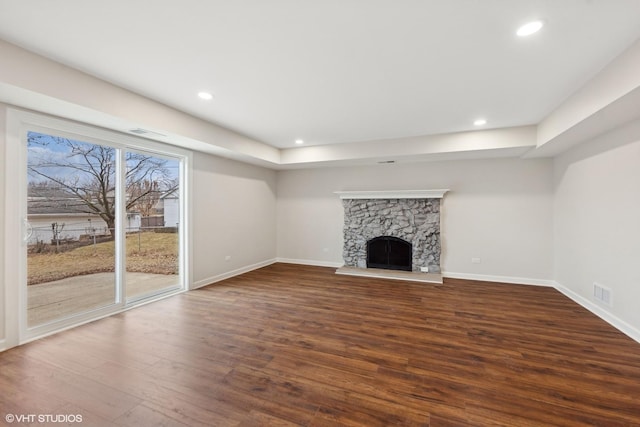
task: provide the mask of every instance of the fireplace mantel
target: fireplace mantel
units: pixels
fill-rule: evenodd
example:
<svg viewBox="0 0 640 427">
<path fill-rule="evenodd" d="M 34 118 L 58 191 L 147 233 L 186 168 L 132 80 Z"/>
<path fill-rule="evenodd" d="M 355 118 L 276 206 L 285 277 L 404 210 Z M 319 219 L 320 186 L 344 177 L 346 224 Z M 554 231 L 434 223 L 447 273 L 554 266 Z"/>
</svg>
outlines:
<svg viewBox="0 0 640 427">
<path fill-rule="evenodd" d="M 333 193 L 336 194 L 342 199 L 420 199 L 443 198 L 444 194 L 450 190 L 448 189 L 439 189 L 435 190 L 400 190 L 378 191 L 337 191 Z"/>
</svg>

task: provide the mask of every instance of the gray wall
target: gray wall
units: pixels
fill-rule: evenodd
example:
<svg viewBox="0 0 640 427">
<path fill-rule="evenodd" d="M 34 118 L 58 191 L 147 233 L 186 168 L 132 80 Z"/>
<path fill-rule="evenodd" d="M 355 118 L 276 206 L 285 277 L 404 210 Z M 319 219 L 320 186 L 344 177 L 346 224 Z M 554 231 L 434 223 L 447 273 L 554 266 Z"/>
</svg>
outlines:
<svg viewBox="0 0 640 427">
<path fill-rule="evenodd" d="M 307 260 L 336 265 L 342 263 L 342 241 L 343 211 L 340 199 L 333 192 L 352 190 L 380 190 L 451 189 L 443 198 L 441 209 L 442 269 L 446 273 L 482 275 L 495 278 L 520 278 L 545 281 L 552 279 L 552 214 L 553 184 L 552 161 L 548 159 L 523 160 L 517 159 L 498 159 L 494 160 L 476 160 L 313 169 L 278 172 L 278 208 L 277 223 L 278 257 L 282 259 Z M 481 258 L 481 264 L 471 264 L 471 258 Z"/>
<path fill-rule="evenodd" d="M 228 272 L 269 261 L 274 260 L 276 256 L 276 171 L 200 153 L 194 153 L 192 210 L 193 220 L 193 275 L 196 286 L 204 284 Z"/>
<path fill-rule="evenodd" d="M 554 248 L 555 266 L 554 277 L 558 283 L 585 300 L 591 302 L 604 311 L 610 313 L 640 331 L 640 128 L 640 122 L 635 122 L 592 141 L 586 142 L 554 160 L 555 188 L 554 217 Z M 608 306 L 597 302 L 593 297 L 593 287 L 594 281 L 612 290 L 612 305 Z"/>
</svg>

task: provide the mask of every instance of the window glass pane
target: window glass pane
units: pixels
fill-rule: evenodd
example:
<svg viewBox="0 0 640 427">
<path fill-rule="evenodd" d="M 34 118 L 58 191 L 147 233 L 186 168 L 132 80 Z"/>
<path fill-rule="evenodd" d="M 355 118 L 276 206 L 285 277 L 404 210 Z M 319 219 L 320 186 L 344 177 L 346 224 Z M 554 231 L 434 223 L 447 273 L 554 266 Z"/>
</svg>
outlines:
<svg viewBox="0 0 640 427">
<path fill-rule="evenodd" d="M 116 152 L 115 148 L 30 131 L 27 136 L 28 153 L 27 162 L 28 179 L 27 202 L 28 220 L 33 231 L 28 241 L 27 270 L 27 325 L 32 327 L 115 303 L 115 247 L 114 243 L 116 210 L 115 187 L 115 160 Z"/>
<path fill-rule="evenodd" d="M 180 197 L 179 160 L 137 152 L 126 152 L 126 297 L 130 300 L 155 294 L 179 286 L 179 247 Z"/>
</svg>

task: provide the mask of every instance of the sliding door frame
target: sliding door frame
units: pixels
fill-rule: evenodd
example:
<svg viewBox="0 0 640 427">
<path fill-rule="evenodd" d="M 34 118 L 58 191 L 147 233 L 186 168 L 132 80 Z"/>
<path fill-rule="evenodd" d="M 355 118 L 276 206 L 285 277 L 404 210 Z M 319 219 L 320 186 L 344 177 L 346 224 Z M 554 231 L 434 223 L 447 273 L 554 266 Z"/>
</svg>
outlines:
<svg viewBox="0 0 640 427">
<path fill-rule="evenodd" d="M 191 279 L 190 245 L 191 241 L 189 199 L 190 201 L 192 152 L 163 143 L 50 116 L 9 108 L 7 114 L 5 205 L 5 335 L 7 348 L 23 343 L 175 294 L 188 290 Z M 33 327 L 27 325 L 27 245 L 25 237 L 27 232 L 27 135 L 28 131 L 33 131 L 111 147 L 116 150 L 116 193 L 115 280 L 115 299 L 114 304 L 85 312 Z M 123 181 L 126 173 L 125 152 L 128 150 L 179 160 L 180 195 L 179 252 L 179 288 L 127 302 L 124 276 L 126 272 L 125 229 L 126 207 Z"/>
</svg>

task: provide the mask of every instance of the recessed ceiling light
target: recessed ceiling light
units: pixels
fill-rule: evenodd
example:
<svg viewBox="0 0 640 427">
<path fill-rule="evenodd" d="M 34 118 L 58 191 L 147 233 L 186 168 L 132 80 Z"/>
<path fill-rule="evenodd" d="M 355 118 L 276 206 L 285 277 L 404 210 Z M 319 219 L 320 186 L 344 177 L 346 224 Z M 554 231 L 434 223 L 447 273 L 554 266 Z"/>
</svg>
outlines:
<svg viewBox="0 0 640 427">
<path fill-rule="evenodd" d="M 486 119 L 476 119 L 473 124 L 476 126 L 482 126 L 486 124 L 487 123 Z"/>
<path fill-rule="evenodd" d="M 533 34 L 537 32 L 542 28 L 544 24 L 543 21 L 537 20 L 536 20 L 523 25 L 517 30 L 516 34 L 521 37 L 525 37 Z"/>
<path fill-rule="evenodd" d="M 301 145 L 305 143 L 304 142 L 302 139 L 299 139 L 295 140 L 295 142 L 297 145 Z"/>
<path fill-rule="evenodd" d="M 198 97 L 204 100 L 210 100 L 214 97 L 213 96 L 211 93 L 207 92 L 199 92 L 198 95 Z"/>
</svg>

